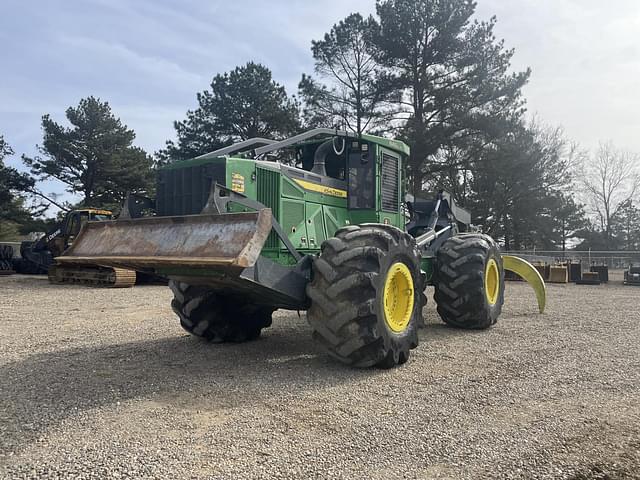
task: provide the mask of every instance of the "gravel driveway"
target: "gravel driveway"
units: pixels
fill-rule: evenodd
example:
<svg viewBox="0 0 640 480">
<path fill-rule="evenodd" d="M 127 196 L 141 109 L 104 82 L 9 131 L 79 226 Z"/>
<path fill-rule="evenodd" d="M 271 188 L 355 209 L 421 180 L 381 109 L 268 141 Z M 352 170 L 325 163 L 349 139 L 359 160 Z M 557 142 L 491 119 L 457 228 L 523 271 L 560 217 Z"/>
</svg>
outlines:
<svg viewBox="0 0 640 480">
<path fill-rule="evenodd" d="M 279 312 L 261 340 L 245 345 L 210 345 L 184 334 L 170 310 L 168 287 L 148 286 L 119 290 L 49 285 L 44 277 L 17 276 L 0 278 L 0 476 L 7 478 L 376 478 L 546 478 L 593 479 L 640 478 L 640 288 L 612 284 L 601 287 L 550 284 L 548 313 L 538 316 L 533 293 L 526 284 L 508 283 L 503 315 L 495 328 L 485 332 L 461 332 L 440 324 L 431 301 L 425 312 L 427 326 L 421 333 L 421 344 L 404 367 L 388 371 L 355 371 L 337 364 L 312 343 L 303 313 Z"/>
</svg>

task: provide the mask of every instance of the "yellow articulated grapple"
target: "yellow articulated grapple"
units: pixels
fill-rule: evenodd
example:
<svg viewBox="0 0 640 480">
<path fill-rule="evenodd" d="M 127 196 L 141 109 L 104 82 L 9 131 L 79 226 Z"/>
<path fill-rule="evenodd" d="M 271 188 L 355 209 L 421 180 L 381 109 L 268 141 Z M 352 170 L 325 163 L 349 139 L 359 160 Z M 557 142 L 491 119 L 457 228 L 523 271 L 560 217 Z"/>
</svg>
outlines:
<svg viewBox="0 0 640 480">
<path fill-rule="evenodd" d="M 515 271 L 534 287 L 541 313 L 545 304 L 545 284 L 536 269 L 522 259 L 501 256 L 497 243 L 489 236 L 472 231 L 470 215 L 444 191 L 422 201 L 407 194 L 406 160 L 410 150 L 403 142 L 367 135 L 356 136 L 332 129 L 315 129 L 280 142 L 262 139 L 248 140 L 194 159 L 174 163 L 160 170 L 154 216 L 137 218 L 128 207 L 121 219 L 87 224 L 69 250 L 57 262 L 72 265 L 97 264 L 168 276 L 174 296 L 172 306 L 186 331 L 214 342 L 240 342 L 255 339 L 270 322 L 275 309 L 306 310 L 314 339 L 335 359 L 356 367 L 392 367 L 406 362 L 412 349 L 417 347 L 427 285 L 434 286 L 438 314 L 447 325 L 465 329 L 486 329 L 497 322 L 504 302 L 504 269 Z"/>
</svg>

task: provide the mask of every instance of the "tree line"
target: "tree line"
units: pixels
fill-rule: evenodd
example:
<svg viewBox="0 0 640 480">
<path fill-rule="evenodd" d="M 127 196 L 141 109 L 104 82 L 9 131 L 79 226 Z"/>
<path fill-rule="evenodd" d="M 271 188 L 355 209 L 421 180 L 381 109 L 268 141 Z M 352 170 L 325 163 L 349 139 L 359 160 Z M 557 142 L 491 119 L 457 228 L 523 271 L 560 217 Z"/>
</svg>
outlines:
<svg viewBox="0 0 640 480">
<path fill-rule="evenodd" d="M 567 248 L 581 242 L 578 247 L 604 249 L 640 249 L 640 212 L 637 201 L 640 179 L 638 156 L 603 143 L 597 152 L 588 153 L 567 139 L 561 128 L 548 126 L 528 116 L 522 90 L 531 77 L 531 70 L 512 71 L 513 50 L 495 36 L 496 17 L 484 21 L 475 19 L 476 2 L 468 0 L 377 0 L 375 15 L 352 14 L 335 24 L 323 37 L 310 43 L 315 69 L 302 75 L 296 95 L 289 95 L 267 66 L 251 62 L 214 76 L 208 89 L 197 93 L 198 107 L 174 123 L 176 138 L 151 155 L 134 145 L 135 133 L 119 120 L 106 101 L 90 96 L 65 112 L 69 127 L 56 123 L 49 114 L 42 118 L 43 141 L 34 157 L 21 156 L 30 173 L 25 174 L 0 166 L 0 203 L 3 219 L 26 225 L 49 202 L 57 201 L 36 188 L 41 180 L 53 178 L 65 184 L 67 192 L 81 196 L 80 205 L 117 206 L 128 191 L 153 194 L 154 169 L 163 164 L 200 155 L 235 142 L 253 137 L 284 138 L 306 129 L 323 126 L 398 138 L 412 147 L 408 164 L 409 190 L 417 196 L 442 188 L 452 192 L 458 201 L 472 212 L 475 222 L 510 250 Z M 0 159 L 13 153 L 4 139 L 0 142 Z M 39 199 L 28 204 L 26 197 Z"/>
</svg>

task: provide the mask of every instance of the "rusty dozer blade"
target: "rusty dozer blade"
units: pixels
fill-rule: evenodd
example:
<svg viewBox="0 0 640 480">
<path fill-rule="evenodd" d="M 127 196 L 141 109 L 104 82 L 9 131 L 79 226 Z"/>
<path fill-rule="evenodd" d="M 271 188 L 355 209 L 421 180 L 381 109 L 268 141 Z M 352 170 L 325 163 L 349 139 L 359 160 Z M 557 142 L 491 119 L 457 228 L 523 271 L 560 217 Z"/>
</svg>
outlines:
<svg viewBox="0 0 640 480">
<path fill-rule="evenodd" d="M 169 267 L 196 269 L 214 269 L 240 270 L 254 265 L 272 228 L 272 214 L 270 209 L 263 209 L 255 212 L 193 215 L 174 217 L 150 217 L 102 222 L 90 222 L 85 225 L 71 247 L 61 256 L 56 259 L 60 264 L 89 265 L 100 265 L 149 271 Z"/>
</svg>

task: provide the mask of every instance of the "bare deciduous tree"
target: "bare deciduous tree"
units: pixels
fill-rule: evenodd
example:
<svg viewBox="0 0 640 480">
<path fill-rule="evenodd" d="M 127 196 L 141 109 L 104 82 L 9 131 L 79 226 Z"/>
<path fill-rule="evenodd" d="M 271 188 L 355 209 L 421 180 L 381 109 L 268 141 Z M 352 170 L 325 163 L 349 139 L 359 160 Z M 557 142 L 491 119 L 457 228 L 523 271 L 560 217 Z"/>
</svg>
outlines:
<svg viewBox="0 0 640 480">
<path fill-rule="evenodd" d="M 623 206 L 631 201 L 640 191 L 640 157 L 636 154 L 618 149 L 610 142 L 602 143 L 596 153 L 584 162 L 580 177 L 587 205 L 597 217 L 601 228 L 605 235 L 608 248 L 613 248 L 612 241 L 612 228 L 615 217 Z"/>
</svg>

